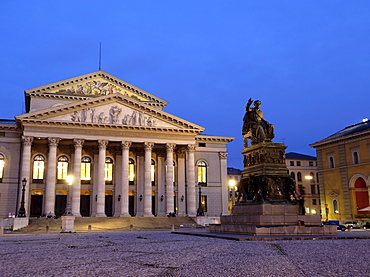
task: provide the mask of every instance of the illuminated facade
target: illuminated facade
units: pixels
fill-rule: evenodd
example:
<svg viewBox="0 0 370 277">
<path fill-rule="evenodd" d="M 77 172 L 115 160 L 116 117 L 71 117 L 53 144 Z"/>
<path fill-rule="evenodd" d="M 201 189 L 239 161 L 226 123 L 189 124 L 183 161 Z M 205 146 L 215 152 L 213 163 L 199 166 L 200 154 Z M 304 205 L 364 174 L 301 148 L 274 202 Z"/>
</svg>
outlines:
<svg viewBox="0 0 370 277">
<path fill-rule="evenodd" d="M 198 185 L 201 186 L 202 199 L 207 216 L 218 216 L 228 213 L 227 155 L 226 144 L 234 139 L 229 137 L 202 135 L 204 128 L 163 111 L 167 102 L 155 96 L 102 71 L 93 73 L 39 87 L 25 91 L 26 105 L 26 113 L 15 117 L 15 120 L 0 120 L 0 216 L 6 216 L 10 213 L 17 213 L 21 203 L 22 180 L 26 180 L 24 203 L 27 217 L 41 216 L 50 212 L 58 217 L 64 213 L 69 196 L 73 215 L 102 217 L 109 216 L 145 216 L 165 216 L 172 212 L 180 216 L 195 216 L 198 206 Z M 68 182 L 68 177 L 73 177 L 72 181 Z"/>
<path fill-rule="evenodd" d="M 364 122 L 350 126 L 330 136 L 311 145 L 316 149 L 318 165 L 322 216 L 331 220 L 339 220 L 343 222 L 351 220 L 369 221 L 370 217 L 369 197 L 370 181 L 370 122 L 364 119 Z"/>
<path fill-rule="evenodd" d="M 295 181 L 297 189 L 304 191 L 304 202 L 305 210 L 306 214 L 320 214 L 321 209 L 320 206 L 320 189 L 318 179 L 318 173 L 316 157 L 311 156 L 292 152 L 286 154 L 285 161 L 290 175 Z"/>
</svg>

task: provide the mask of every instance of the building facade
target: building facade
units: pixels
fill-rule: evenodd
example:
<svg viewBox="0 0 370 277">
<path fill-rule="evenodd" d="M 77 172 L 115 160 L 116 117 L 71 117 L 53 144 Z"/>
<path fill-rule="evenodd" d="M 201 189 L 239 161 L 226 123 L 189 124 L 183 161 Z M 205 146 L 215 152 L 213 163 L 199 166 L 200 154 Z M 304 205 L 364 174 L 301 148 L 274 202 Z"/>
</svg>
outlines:
<svg viewBox="0 0 370 277">
<path fill-rule="evenodd" d="M 206 215 L 218 216 L 228 213 L 227 155 L 227 143 L 234 139 L 229 137 L 202 135 L 204 128 L 163 111 L 168 103 L 153 95 L 102 71 L 92 73 L 39 87 L 25 91 L 26 114 L 15 116 L 15 120 L 0 120 L 0 137 L 0 216 L 6 216 L 10 213 L 18 213 L 21 206 L 24 205 L 26 217 L 35 217 L 50 213 L 57 216 L 64 215 L 67 205 L 74 216 L 93 216 L 97 217 L 116 216 L 141 216 L 145 217 L 162 216 L 174 213 L 178 216 L 196 216 L 197 210 L 201 204 Z M 202 194 L 198 199 L 198 187 Z"/>
<path fill-rule="evenodd" d="M 338 220 L 342 222 L 355 220 L 364 221 L 369 221 L 370 215 L 369 199 L 370 179 L 370 122 L 364 119 L 364 122 L 347 127 L 331 136 L 310 145 L 316 149 L 319 173 L 319 181 L 321 194 L 321 208 L 323 216 L 330 220 Z"/>
<path fill-rule="evenodd" d="M 318 173 L 317 162 L 316 157 L 297 153 L 291 152 L 286 154 L 286 165 L 289 171 L 291 178 L 295 180 L 296 186 L 301 193 L 303 189 L 304 205 L 306 214 L 320 214 L 321 210 L 320 205 L 320 189 L 318 179 Z"/>
</svg>

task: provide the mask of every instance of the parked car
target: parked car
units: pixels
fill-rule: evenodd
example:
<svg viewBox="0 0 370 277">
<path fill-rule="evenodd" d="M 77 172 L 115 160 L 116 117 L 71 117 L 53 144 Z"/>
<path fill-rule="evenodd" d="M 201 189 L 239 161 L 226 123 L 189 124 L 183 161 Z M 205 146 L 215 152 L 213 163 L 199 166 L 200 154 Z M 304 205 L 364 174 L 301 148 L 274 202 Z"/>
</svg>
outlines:
<svg viewBox="0 0 370 277">
<path fill-rule="evenodd" d="M 370 222 L 366 222 L 363 226 L 364 229 L 370 229 Z"/>
<path fill-rule="evenodd" d="M 351 228 L 355 229 L 359 229 L 361 228 L 360 224 L 354 221 L 347 221 L 349 222 L 345 222 L 344 224 L 346 227 L 347 228 L 351 227 Z"/>
<path fill-rule="evenodd" d="M 337 226 L 337 230 L 344 231 L 347 229 L 346 226 L 339 224 L 339 221 L 332 220 L 328 220 L 330 221 L 323 222 L 323 225 L 335 225 Z"/>
</svg>

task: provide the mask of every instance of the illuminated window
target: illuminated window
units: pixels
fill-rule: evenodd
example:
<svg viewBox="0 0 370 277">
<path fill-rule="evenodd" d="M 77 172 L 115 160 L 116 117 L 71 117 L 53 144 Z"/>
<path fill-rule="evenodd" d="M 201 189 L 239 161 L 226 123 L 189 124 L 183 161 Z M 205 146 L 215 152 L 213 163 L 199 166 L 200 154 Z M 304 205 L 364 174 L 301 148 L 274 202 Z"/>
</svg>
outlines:
<svg viewBox="0 0 370 277">
<path fill-rule="evenodd" d="M 44 176 L 45 163 L 45 159 L 44 156 L 40 155 L 36 155 L 34 158 L 33 163 L 33 180 L 43 180 Z"/>
<path fill-rule="evenodd" d="M 68 171 L 68 163 L 69 161 L 67 157 L 65 156 L 61 156 L 58 158 L 57 173 L 57 179 L 60 180 L 66 180 Z"/>
<path fill-rule="evenodd" d="M 4 169 L 5 163 L 5 158 L 3 154 L 0 154 L 0 182 L 2 182 Z"/>
<path fill-rule="evenodd" d="M 333 199 L 333 201 L 332 201 L 334 213 L 339 214 L 339 209 L 338 200 L 337 199 Z"/>
<path fill-rule="evenodd" d="M 113 180 L 113 160 L 111 158 L 107 157 L 105 161 L 105 181 L 110 182 Z"/>
<path fill-rule="evenodd" d="M 154 160 L 151 160 L 151 180 L 153 187 L 155 184 L 155 164 Z"/>
<path fill-rule="evenodd" d="M 87 181 L 91 180 L 91 159 L 88 157 L 83 157 L 81 160 L 81 180 L 83 181 Z"/>
<path fill-rule="evenodd" d="M 202 195 L 201 198 L 201 206 L 203 210 L 203 212 L 207 212 L 207 196 Z"/>
<path fill-rule="evenodd" d="M 130 158 L 129 161 L 129 183 L 130 185 L 134 185 L 135 175 L 135 167 L 134 160 Z"/>
<path fill-rule="evenodd" d="M 203 161 L 199 161 L 201 162 L 198 162 L 197 166 L 198 180 L 198 184 L 203 185 L 201 186 L 206 186 L 207 184 L 207 164 Z"/>
</svg>

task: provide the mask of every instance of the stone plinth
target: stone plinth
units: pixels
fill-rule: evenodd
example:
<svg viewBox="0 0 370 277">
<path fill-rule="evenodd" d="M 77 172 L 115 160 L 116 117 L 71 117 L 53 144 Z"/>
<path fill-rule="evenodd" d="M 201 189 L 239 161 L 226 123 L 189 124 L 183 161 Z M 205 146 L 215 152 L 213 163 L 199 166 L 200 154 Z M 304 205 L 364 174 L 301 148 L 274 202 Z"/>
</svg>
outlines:
<svg viewBox="0 0 370 277">
<path fill-rule="evenodd" d="M 251 235 L 332 235 L 337 234 L 336 226 L 326 225 L 321 225 L 321 220 L 319 215 L 298 215 L 299 206 L 290 204 L 246 204 L 233 207 L 233 211 L 231 215 L 221 216 L 221 224 L 210 224 L 209 227 L 210 232 L 229 233 Z"/>
<path fill-rule="evenodd" d="M 62 216 L 62 232 L 75 232 L 74 227 L 75 216 Z"/>
</svg>

